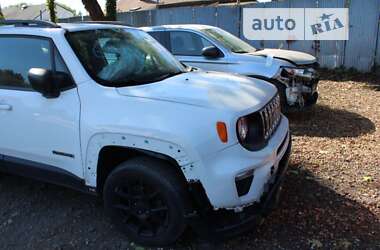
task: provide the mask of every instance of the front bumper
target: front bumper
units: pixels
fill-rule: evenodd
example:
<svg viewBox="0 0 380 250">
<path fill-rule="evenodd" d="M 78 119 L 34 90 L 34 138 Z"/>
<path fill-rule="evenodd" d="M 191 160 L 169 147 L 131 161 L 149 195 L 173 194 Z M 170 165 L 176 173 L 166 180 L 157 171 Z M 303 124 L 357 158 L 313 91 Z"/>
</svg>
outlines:
<svg viewBox="0 0 380 250">
<path fill-rule="evenodd" d="M 245 207 L 249 206 L 255 202 L 259 202 L 263 194 L 266 190 L 266 184 L 274 181 L 273 177 L 278 171 L 280 163 L 287 151 L 288 145 L 290 144 L 289 123 L 287 118 L 283 116 L 277 129 L 273 134 L 266 147 L 261 150 L 253 152 L 247 150 L 239 144 L 231 146 L 203 160 L 202 174 L 199 176 L 200 183 L 204 189 L 209 202 L 214 210 L 223 209 L 239 211 Z M 238 193 L 238 187 L 236 182 L 236 178 L 247 172 L 252 172 L 254 176 L 251 184 L 247 192 L 242 195 Z"/>
<path fill-rule="evenodd" d="M 287 170 L 291 151 L 291 140 L 285 150 L 285 152 L 280 161 L 277 173 L 274 178 L 273 182 L 267 184 L 267 188 L 260 201 L 246 207 L 240 212 L 237 213 L 231 210 L 221 209 L 216 211 L 211 209 L 204 209 L 204 207 L 198 208 L 199 214 L 191 219 L 191 223 L 190 223 L 199 235 L 210 237 L 214 239 L 223 239 L 235 236 L 253 229 L 255 226 L 260 225 L 264 218 L 269 215 L 271 211 L 275 208 L 278 202 L 282 188 L 282 184 Z"/>
</svg>

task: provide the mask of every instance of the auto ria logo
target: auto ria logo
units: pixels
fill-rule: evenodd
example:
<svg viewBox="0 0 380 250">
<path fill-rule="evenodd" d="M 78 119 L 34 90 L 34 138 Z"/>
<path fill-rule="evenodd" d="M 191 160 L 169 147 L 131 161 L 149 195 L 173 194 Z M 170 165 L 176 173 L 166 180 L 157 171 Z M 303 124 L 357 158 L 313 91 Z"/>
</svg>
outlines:
<svg viewBox="0 0 380 250">
<path fill-rule="evenodd" d="M 342 28 L 344 28 L 344 26 L 340 19 L 339 18 L 333 19 L 335 20 L 330 20 L 333 15 L 334 17 L 334 14 L 330 14 L 328 15 L 324 13 L 320 18 L 322 21 L 322 23 L 318 23 L 311 25 L 311 30 L 312 28 L 313 35 L 321 34 L 322 33 L 331 31 L 336 30 Z"/>
<path fill-rule="evenodd" d="M 243 11 L 243 33 L 246 38 L 250 40 L 348 40 L 349 36 L 349 13 L 348 8 L 261 8 L 245 8 Z"/>
</svg>

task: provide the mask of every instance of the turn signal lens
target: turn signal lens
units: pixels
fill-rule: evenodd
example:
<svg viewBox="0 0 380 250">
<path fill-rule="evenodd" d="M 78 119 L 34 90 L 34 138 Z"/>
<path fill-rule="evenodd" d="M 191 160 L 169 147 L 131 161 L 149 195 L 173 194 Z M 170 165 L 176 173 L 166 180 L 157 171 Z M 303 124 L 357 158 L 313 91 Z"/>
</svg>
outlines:
<svg viewBox="0 0 380 250">
<path fill-rule="evenodd" d="M 220 139 L 223 143 L 227 143 L 228 139 L 227 128 L 226 124 L 223 122 L 217 122 L 216 126 L 218 135 Z"/>
</svg>

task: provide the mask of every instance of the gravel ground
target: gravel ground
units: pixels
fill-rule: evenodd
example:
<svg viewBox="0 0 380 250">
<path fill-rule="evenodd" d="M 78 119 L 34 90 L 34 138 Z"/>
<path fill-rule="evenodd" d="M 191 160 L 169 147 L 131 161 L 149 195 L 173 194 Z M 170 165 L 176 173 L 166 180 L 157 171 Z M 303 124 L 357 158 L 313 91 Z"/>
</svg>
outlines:
<svg viewBox="0 0 380 250">
<path fill-rule="evenodd" d="M 376 81 L 377 77 L 359 77 L 353 81 L 344 81 L 322 80 L 320 87 L 321 98 L 318 105 L 302 114 L 289 114 L 293 136 L 293 153 L 289 172 L 285 182 L 280 205 L 257 230 L 229 241 L 217 248 L 235 249 L 380 249 L 380 98 L 380 86 Z M 0 182 L 0 249 L 143 249 L 127 242 L 124 236 L 114 229 L 105 218 L 101 203 L 94 198 L 74 191 L 13 176 L 2 176 Z M 329 75 L 330 80 L 335 75 Z"/>
</svg>

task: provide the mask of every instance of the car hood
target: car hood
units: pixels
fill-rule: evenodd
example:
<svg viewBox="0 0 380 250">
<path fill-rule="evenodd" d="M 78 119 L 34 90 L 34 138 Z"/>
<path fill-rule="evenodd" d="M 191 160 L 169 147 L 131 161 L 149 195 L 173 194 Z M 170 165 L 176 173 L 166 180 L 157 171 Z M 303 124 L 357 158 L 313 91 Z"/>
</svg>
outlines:
<svg viewBox="0 0 380 250">
<path fill-rule="evenodd" d="M 156 100 L 166 101 L 209 108 L 235 110 L 233 111 L 257 110 L 261 108 L 273 98 L 277 91 L 274 86 L 264 81 L 241 76 L 240 75 L 215 72 L 198 71 L 194 72 L 185 73 L 154 83 L 136 86 L 119 88 L 117 90 L 120 94 L 125 96 L 145 98 Z"/>
<path fill-rule="evenodd" d="M 275 58 L 277 58 L 285 60 L 290 61 L 295 64 L 299 65 L 303 65 L 312 64 L 316 62 L 316 58 L 313 56 L 309 54 L 301 52 L 289 50 L 275 49 L 263 49 L 265 50 L 261 50 L 251 53 L 248 54 L 258 56 L 263 56 L 267 57 L 268 56 L 272 56 Z"/>
</svg>

